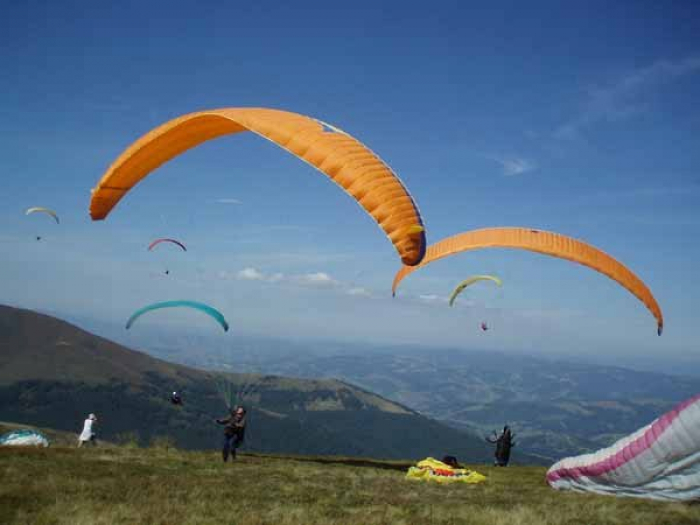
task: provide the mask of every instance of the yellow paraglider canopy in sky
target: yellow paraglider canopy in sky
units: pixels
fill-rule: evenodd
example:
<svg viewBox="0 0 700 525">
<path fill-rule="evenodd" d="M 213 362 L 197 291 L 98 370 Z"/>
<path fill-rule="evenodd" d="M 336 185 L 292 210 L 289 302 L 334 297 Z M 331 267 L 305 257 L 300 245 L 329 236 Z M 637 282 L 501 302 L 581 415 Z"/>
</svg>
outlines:
<svg viewBox="0 0 700 525">
<path fill-rule="evenodd" d="M 449 298 L 449 305 L 452 307 L 458 295 L 467 287 L 474 283 L 485 280 L 490 280 L 497 284 L 499 287 L 502 286 L 502 281 L 498 277 L 489 275 L 476 275 L 468 278 L 463 281 L 454 289 Z"/>
</svg>

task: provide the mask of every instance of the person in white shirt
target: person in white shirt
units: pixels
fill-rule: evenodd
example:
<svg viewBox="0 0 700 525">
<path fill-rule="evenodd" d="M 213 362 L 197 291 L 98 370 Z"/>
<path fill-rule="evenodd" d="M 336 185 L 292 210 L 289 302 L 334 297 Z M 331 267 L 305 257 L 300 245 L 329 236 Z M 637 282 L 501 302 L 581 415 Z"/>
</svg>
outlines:
<svg viewBox="0 0 700 525">
<path fill-rule="evenodd" d="M 79 436 L 78 441 L 78 447 L 80 447 L 85 443 L 89 442 L 95 445 L 96 443 L 96 434 L 93 429 L 94 424 L 96 423 L 97 419 L 94 413 L 90 413 L 88 417 L 84 422 L 84 426 L 82 432 Z"/>
</svg>

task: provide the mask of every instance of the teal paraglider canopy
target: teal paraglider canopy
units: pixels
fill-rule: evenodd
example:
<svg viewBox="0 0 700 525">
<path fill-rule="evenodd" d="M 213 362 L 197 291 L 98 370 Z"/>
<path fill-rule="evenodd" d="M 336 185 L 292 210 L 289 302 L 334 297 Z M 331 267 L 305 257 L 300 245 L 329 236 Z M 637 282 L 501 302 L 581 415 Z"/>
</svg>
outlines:
<svg viewBox="0 0 700 525">
<path fill-rule="evenodd" d="M 37 431 L 28 429 L 22 429 L 9 432 L 1 436 L 0 437 L 0 446 L 37 446 L 48 447 L 50 443 L 46 436 Z"/>
<path fill-rule="evenodd" d="M 185 300 L 176 300 L 174 301 L 169 301 L 154 303 L 137 310 L 129 319 L 126 324 L 126 329 L 129 329 L 136 320 L 137 319 L 144 314 L 151 311 L 165 308 L 184 307 L 195 309 L 200 311 L 208 315 L 218 322 L 225 331 L 228 331 L 229 326 L 222 313 L 210 306 L 200 302 Z"/>
</svg>

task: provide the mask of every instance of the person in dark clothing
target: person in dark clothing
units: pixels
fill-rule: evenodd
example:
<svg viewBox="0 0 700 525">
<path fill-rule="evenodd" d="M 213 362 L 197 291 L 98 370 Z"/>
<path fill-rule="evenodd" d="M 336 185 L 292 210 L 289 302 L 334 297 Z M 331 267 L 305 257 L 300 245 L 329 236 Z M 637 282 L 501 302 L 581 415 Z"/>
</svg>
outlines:
<svg viewBox="0 0 700 525">
<path fill-rule="evenodd" d="M 172 404 L 177 405 L 182 405 L 183 403 L 182 398 L 178 392 L 174 391 L 171 395 L 170 399 Z"/>
<path fill-rule="evenodd" d="M 223 461 L 227 462 L 230 454 L 232 459 L 236 459 L 236 449 L 243 443 L 245 434 L 246 422 L 246 412 L 243 406 L 239 406 L 234 409 L 232 409 L 228 417 L 217 419 L 216 423 L 225 425 L 224 430 L 224 436 L 222 452 Z"/>
<path fill-rule="evenodd" d="M 516 445 L 513 439 L 515 435 L 511 432 L 510 428 L 506 425 L 503 430 L 503 431 L 499 437 L 495 431 L 492 438 L 488 437 L 486 439 L 487 442 L 496 444 L 495 457 L 494 465 L 503 467 L 507 466 L 509 462 L 511 449 Z"/>
<path fill-rule="evenodd" d="M 447 455 L 443 457 L 442 462 L 451 467 L 456 469 L 461 468 L 455 456 Z"/>
</svg>

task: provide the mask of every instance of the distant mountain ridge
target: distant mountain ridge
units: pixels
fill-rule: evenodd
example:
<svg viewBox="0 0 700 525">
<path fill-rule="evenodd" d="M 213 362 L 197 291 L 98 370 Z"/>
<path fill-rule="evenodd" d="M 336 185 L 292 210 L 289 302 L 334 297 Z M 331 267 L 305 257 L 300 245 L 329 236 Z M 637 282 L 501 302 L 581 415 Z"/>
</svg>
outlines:
<svg viewBox="0 0 700 525">
<path fill-rule="evenodd" d="M 309 344 L 307 349 L 296 343 L 285 347 L 273 341 L 249 339 L 224 350 L 213 345 L 200 345 L 204 350 L 196 355 L 184 355 L 178 349 L 176 341 L 162 341 L 148 351 L 175 361 L 184 361 L 199 366 L 280 374 L 298 377 L 336 377 L 360 386 L 452 426 L 484 435 L 509 423 L 516 429 L 520 450 L 551 460 L 600 448 L 650 422 L 679 402 L 700 392 L 700 378 L 636 371 L 614 366 L 576 363 L 496 352 L 375 346 Z"/>
<path fill-rule="evenodd" d="M 0 419 L 77 432 L 87 412 L 96 412 L 100 418 L 98 429 L 104 438 L 116 441 L 125 433 L 136 432 L 144 443 L 157 436 L 170 436 L 180 446 L 191 448 L 217 448 L 222 430 L 211 420 L 225 411 L 211 373 L 166 362 L 126 348 L 50 316 L 0 305 Z M 233 389 L 246 387 L 250 394 L 248 398 L 250 426 L 246 444 L 249 449 L 264 452 L 311 454 L 331 454 L 391 458 L 416 458 L 450 453 L 470 462 L 490 461 L 491 449 L 477 437 L 454 430 L 401 405 L 339 380 L 305 380 L 265 375 L 228 374 Z M 171 390 L 181 391 L 186 399 L 183 408 L 170 404 L 168 398 Z M 523 462 L 534 462 L 534 458 L 522 456 Z"/>
</svg>

